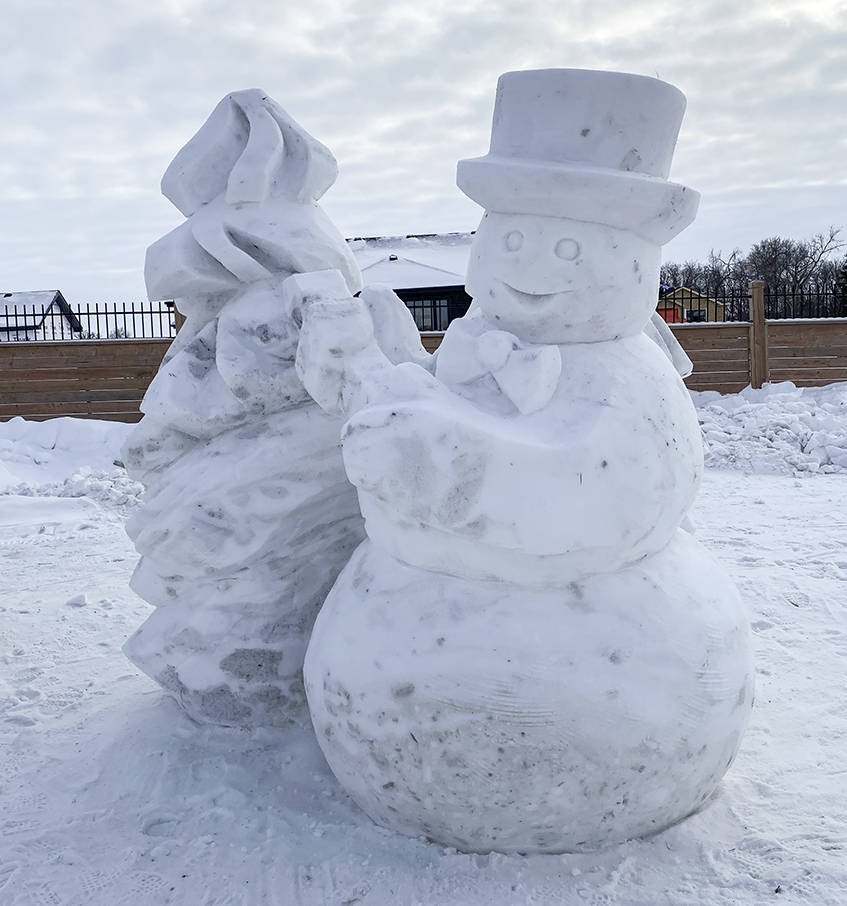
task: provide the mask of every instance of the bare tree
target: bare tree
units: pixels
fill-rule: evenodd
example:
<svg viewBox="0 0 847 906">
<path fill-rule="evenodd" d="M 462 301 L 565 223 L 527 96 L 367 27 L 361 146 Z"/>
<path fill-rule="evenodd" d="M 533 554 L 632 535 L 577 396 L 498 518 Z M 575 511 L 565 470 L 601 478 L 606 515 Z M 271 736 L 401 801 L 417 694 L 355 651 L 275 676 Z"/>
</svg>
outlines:
<svg viewBox="0 0 847 906">
<path fill-rule="evenodd" d="M 845 256 L 838 269 L 836 279 L 836 309 L 835 313 L 837 317 L 847 317 L 847 256 Z"/>
<path fill-rule="evenodd" d="M 682 265 L 671 262 L 663 263 L 660 280 L 663 284 L 672 288 L 685 287 L 707 296 L 725 300 L 727 319 L 744 317 L 749 284 L 752 280 L 761 280 L 783 316 L 792 316 L 808 309 L 809 296 L 814 296 L 816 310 L 823 314 L 836 314 L 835 310 L 847 312 L 847 276 L 842 276 L 839 284 L 839 273 L 844 274 L 847 258 L 842 263 L 834 256 L 847 246 L 847 240 L 841 238 L 842 228 L 830 226 L 828 230 L 801 241 L 776 237 L 765 239 L 753 245 L 746 257 L 737 248 L 725 257 L 722 252 L 711 249 L 706 263 L 689 261 Z"/>
<path fill-rule="evenodd" d="M 834 274 L 833 262 L 827 260 L 847 244 L 840 236 L 842 229 L 831 226 L 826 234 L 820 233 L 806 240 L 798 241 L 776 237 L 764 240 L 752 247 L 745 259 L 748 279 L 762 280 L 770 288 L 784 290 L 793 293 L 815 289 L 833 289 L 831 281 Z"/>
</svg>

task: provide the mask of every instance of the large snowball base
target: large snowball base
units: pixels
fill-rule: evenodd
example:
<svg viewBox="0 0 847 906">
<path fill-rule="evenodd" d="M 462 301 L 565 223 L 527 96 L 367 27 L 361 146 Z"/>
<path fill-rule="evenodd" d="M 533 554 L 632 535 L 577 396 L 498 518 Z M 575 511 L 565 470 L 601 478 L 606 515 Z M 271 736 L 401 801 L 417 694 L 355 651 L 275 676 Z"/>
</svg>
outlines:
<svg viewBox="0 0 847 906">
<path fill-rule="evenodd" d="M 691 536 L 681 530 L 663 551 L 625 570 L 543 588 L 465 580 L 404 565 L 365 541 L 340 576 L 318 618 L 305 661 L 306 692 L 319 741 L 335 775 L 361 807 L 380 825 L 408 835 L 420 835 L 467 852 L 563 852 L 598 848 L 659 831 L 697 810 L 710 796 L 735 757 L 752 705 L 752 665 L 749 632 L 737 591 L 720 566 Z"/>
</svg>

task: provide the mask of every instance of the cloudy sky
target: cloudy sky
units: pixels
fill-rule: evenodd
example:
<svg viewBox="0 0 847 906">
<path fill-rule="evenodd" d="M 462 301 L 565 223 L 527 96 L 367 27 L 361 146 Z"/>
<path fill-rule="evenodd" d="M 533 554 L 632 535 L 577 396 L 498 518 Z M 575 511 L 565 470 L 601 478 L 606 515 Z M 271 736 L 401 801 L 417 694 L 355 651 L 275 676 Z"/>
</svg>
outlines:
<svg viewBox="0 0 847 906">
<path fill-rule="evenodd" d="M 660 77 L 680 88 L 689 99 L 671 176 L 703 195 L 698 221 L 666 248 L 666 260 L 704 259 L 711 248 L 727 252 L 775 234 L 801 239 L 834 225 L 847 227 L 847 0 L 562 0 L 69 0 L 4 0 L 0 31 L 3 46 L 0 143 L 0 291 L 60 288 L 72 304 L 145 297 L 142 273 L 145 248 L 184 219 L 159 193 L 159 181 L 167 164 L 227 92 L 260 86 L 335 154 L 341 174 L 322 204 L 346 237 L 473 230 L 482 212 L 455 187 L 455 161 L 487 152 L 496 77 L 506 70 L 555 67 L 612 69 Z"/>
</svg>

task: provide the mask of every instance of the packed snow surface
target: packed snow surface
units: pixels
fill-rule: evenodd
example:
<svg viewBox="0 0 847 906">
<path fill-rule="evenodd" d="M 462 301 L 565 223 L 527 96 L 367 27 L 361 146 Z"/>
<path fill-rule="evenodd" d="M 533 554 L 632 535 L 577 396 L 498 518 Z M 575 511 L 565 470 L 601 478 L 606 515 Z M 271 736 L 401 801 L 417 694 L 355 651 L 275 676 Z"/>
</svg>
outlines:
<svg viewBox="0 0 847 906">
<path fill-rule="evenodd" d="M 308 732 L 200 727 L 121 654 L 121 645 L 151 609 L 127 588 L 136 555 L 122 525 L 141 491 L 115 462 L 128 425 L 70 419 L 0 423 L 0 552 L 3 580 L 0 613 L 0 899 L 2 906 L 160 904 L 195 906 L 361 904 L 367 906 L 521 904 L 625 904 L 635 906 L 791 903 L 842 906 L 847 888 L 847 785 L 844 781 L 844 740 L 847 729 L 847 618 L 847 384 L 804 390 L 783 383 L 733 396 L 693 395 L 712 454 L 693 514 L 699 538 L 726 566 L 741 591 L 755 635 L 758 698 L 740 755 L 706 809 L 662 834 L 595 853 L 555 856 L 471 856 L 374 827 L 341 790 Z"/>
</svg>

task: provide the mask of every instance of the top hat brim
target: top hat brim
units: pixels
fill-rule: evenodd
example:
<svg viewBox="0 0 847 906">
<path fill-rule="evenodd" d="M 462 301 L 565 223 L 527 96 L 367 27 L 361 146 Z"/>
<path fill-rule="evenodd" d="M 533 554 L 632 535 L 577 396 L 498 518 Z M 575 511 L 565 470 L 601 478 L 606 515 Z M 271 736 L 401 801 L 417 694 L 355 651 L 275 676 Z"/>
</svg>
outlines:
<svg viewBox="0 0 847 906">
<path fill-rule="evenodd" d="M 663 179 L 623 170 L 619 171 L 569 162 L 563 163 L 489 155 L 484 157 L 458 161 L 457 185 L 469 197 L 490 212 L 532 214 L 599 223 L 631 231 L 660 245 L 667 243 L 695 219 L 700 197 L 696 191 Z"/>
</svg>

